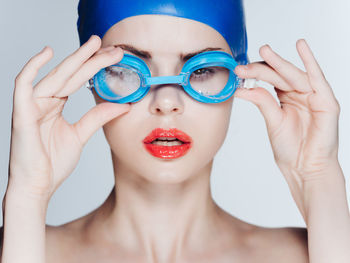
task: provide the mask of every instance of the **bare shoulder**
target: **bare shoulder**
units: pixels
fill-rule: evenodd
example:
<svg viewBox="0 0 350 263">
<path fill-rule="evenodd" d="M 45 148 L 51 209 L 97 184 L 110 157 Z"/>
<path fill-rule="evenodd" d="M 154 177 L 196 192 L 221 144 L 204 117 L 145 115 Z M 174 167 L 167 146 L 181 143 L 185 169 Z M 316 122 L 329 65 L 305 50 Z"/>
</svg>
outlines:
<svg viewBox="0 0 350 263">
<path fill-rule="evenodd" d="M 1 226 L 0 229 L 0 248 L 2 248 L 3 242 L 3 226 Z M 1 253 L 1 249 L 0 251 Z"/>
<path fill-rule="evenodd" d="M 48 255 L 50 255 L 55 256 L 58 250 L 62 250 L 64 242 L 65 243 L 63 239 L 65 236 L 65 242 L 67 239 L 67 235 L 68 237 L 70 236 L 66 234 L 70 230 L 63 227 L 58 227 L 47 225 L 46 226 L 46 242 L 47 246 L 46 247 L 47 251 L 49 251 Z M 1 263 L 2 250 L 3 246 L 3 241 L 4 229 L 2 225 L 0 228 L 0 263 Z M 52 260 L 48 261 L 46 262 L 55 262 Z"/>
<path fill-rule="evenodd" d="M 271 228 L 258 227 L 257 234 L 258 240 L 260 239 L 259 244 L 262 244 L 260 248 L 262 249 L 261 253 L 266 254 L 266 251 L 271 251 L 270 258 L 275 260 L 268 262 L 278 262 L 293 263 L 291 262 L 308 263 L 309 261 L 308 250 L 308 246 L 307 229 L 299 227 L 272 228 Z"/>
<path fill-rule="evenodd" d="M 2 252 L 3 244 L 3 227 L 4 226 L 0 227 L 0 263 L 1 263 Z"/>
<path fill-rule="evenodd" d="M 47 225 L 46 226 L 46 262 L 53 263 L 55 263 L 57 259 L 57 255 L 61 255 L 62 248 L 64 243 L 63 242 L 62 236 L 63 232 L 61 228 L 55 226 Z"/>
<path fill-rule="evenodd" d="M 220 232 L 222 237 L 227 233 L 231 238 L 226 239 L 232 245 L 229 245 L 231 253 L 228 253 L 227 262 L 229 262 L 234 258 L 240 262 L 248 262 L 271 263 L 275 262 L 292 263 L 309 263 L 308 248 L 308 242 L 307 229 L 300 227 L 282 227 L 278 228 L 264 227 L 249 223 L 234 216 L 225 211 L 220 209 L 219 211 L 224 226 Z"/>
<path fill-rule="evenodd" d="M 78 231 L 77 225 L 72 222 L 66 224 L 58 226 L 46 225 L 46 256 L 47 254 L 46 262 L 51 263 L 66 261 L 66 259 L 71 258 L 71 254 L 72 248 L 78 249 L 79 242 L 77 242 L 78 235 Z"/>
</svg>

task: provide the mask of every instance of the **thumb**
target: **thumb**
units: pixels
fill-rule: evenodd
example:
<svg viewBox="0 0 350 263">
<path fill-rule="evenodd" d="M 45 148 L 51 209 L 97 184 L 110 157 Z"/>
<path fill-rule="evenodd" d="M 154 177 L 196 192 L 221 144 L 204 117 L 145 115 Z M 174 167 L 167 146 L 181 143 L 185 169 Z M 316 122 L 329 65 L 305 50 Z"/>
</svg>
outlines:
<svg viewBox="0 0 350 263">
<path fill-rule="evenodd" d="M 262 114 L 265 120 L 268 129 L 274 130 L 279 126 L 282 121 L 283 117 L 283 111 L 278 103 L 271 93 L 265 89 L 261 87 L 255 87 L 250 89 L 244 88 L 237 88 L 234 94 L 234 96 L 251 102 L 257 106 Z"/>
<path fill-rule="evenodd" d="M 77 134 L 80 139 L 82 144 L 85 145 L 86 143 L 95 132 L 105 124 L 115 118 L 130 110 L 131 107 L 130 104 L 120 104 L 108 102 L 104 102 L 97 105 L 90 110 L 77 122 L 73 125 Z"/>
</svg>

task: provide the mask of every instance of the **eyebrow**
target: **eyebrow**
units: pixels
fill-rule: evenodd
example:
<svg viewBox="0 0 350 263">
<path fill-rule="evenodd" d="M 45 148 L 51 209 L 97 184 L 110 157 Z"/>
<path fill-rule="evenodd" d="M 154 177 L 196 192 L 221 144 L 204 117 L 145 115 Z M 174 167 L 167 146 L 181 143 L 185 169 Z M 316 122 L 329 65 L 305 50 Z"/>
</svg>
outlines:
<svg viewBox="0 0 350 263">
<path fill-rule="evenodd" d="M 150 52 L 143 50 L 141 50 L 137 48 L 132 45 L 126 44 L 116 44 L 118 45 L 114 45 L 114 47 L 119 47 L 132 53 L 135 55 L 145 59 L 152 59 L 152 56 Z M 210 47 L 194 52 L 183 55 L 182 53 L 180 56 L 181 60 L 185 62 L 196 55 L 207 51 L 223 50 L 223 49 L 219 47 L 213 48 L 214 47 Z"/>
</svg>

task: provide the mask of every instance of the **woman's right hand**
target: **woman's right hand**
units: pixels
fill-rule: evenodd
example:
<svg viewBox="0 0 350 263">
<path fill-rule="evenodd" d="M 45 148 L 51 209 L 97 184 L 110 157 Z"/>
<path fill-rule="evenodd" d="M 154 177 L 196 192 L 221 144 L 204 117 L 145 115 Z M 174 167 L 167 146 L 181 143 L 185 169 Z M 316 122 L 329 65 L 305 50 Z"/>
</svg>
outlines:
<svg viewBox="0 0 350 263">
<path fill-rule="evenodd" d="M 13 102 L 11 144 L 8 189 L 24 192 L 32 197 L 44 198 L 48 201 L 59 186 L 72 172 L 78 163 L 83 147 L 91 136 L 106 123 L 129 110 L 131 105 L 106 102 L 99 104 L 86 113 L 77 123 L 70 124 L 63 118 L 62 112 L 69 95 L 77 90 L 102 68 L 119 62 L 123 56 L 123 51 L 119 48 L 112 47 L 101 48 L 101 39 L 97 36 L 92 36 L 89 40 L 42 79 L 33 87 L 32 83 L 37 75 L 39 69 L 45 65 L 53 56 L 52 48 L 46 47 L 38 54 L 30 59 L 16 78 Z"/>
</svg>

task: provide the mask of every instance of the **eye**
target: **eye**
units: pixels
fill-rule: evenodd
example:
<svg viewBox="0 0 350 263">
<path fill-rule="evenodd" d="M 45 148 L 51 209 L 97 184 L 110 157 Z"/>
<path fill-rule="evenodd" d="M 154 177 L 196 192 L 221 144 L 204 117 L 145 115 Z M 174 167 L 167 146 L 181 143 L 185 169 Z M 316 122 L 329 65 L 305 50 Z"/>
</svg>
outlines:
<svg viewBox="0 0 350 263">
<path fill-rule="evenodd" d="M 215 73 L 215 69 L 213 68 L 209 68 L 210 67 L 206 68 L 202 68 L 198 69 L 191 74 L 191 79 L 200 80 L 205 79 L 209 77 Z"/>
<path fill-rule="evenodd" d="M 116 67 L 112 67 L 110 66 L 105 68 L 106 74 L 112 77 L 118 77 L 122 79 L 123 79 L 124 74 L 124 70 L 122 68 Z"/>
</svg>

